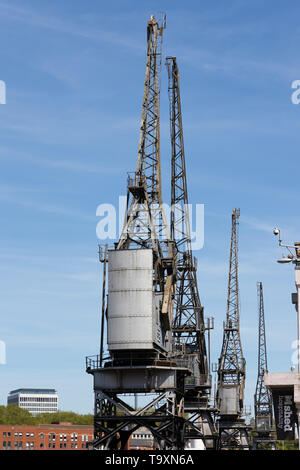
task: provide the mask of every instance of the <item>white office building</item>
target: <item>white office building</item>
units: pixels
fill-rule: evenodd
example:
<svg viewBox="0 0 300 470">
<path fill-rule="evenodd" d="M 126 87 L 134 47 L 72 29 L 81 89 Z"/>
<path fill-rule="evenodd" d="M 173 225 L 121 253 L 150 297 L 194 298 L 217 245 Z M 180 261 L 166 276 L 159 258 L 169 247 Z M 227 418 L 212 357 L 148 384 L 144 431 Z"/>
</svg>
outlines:
<svg viewBox="0 0 300 470">
<path fill-rule="evenodd" d="M 54 413 L 58 411 L 58 395 L 55 389 L 31 389 L 24 388 L 11 391 L 8 396 L 7 405 L 14 404 L 22 408 L 27 410 L 34 415 L 42 413 Z"/>
</svg>

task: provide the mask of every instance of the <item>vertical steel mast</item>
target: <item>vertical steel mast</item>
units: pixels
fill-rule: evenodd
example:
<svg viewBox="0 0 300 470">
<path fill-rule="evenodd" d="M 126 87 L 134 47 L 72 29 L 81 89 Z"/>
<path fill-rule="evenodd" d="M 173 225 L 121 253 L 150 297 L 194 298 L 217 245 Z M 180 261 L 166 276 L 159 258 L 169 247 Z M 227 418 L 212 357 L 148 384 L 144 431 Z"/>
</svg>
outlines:
<svg viewBox="0 0 300 470">
<path fill-rule="evenodd" d="M 163 34 L 165 27 L 165 16 L 161 24 L 152 16 L 147 26 L 147 58 L 145 79 L 139 142 L 137 168 L 136 172 L 128 175 L 128 203 L 127 218 L 119 241 L 118 248 L 128 248 L 134 244 L 141 247 L 153 247 L 158 257 L 161 255 L 158 239 L 163 240 L 169 239 L 168 226 L 162 205 L 161 182 L 160 139 L 160 89 L 161 53 Z"/>
<path fill-rule="evenodd" d="M 187 183 L 181 106 L 178 65 L 175 57 L 167 57 L 166 62 L 168 73 L 168 82 L 171 140 L 171 239 L 175 241 L 177 250 L 177 279 L 172 327 L 174 358 L 185 363 L 193 374 L 185 380 L 185 411 L 190 413 L 190 422 L 193 426 L 185 426 L 189 431 L 189 437 L 196 437 L 208 435 L 210 439 L 209 445 L 213 445 L 212 438 L 214 431 L 212 417 L 207 411 L 208 391 L 211 386 L 211 378 L 209 374 L 205 336 L 205 328 L 203 307 L 201 303 L 198 289 L 196 260 L 193 256 L 191 242 Z M 201 432 L 199 428 L 200 422 L 202 426 Z"/>
<path fill-rule="evenodd" d="M 218 368 L 218 380 L 217 403 L 220 413 L 219 423 L 220 443 L 221 448 L 231 447 L 248 448 L 247 432 L 244 428 L 244 424 L 241 419 L 243 408 L 245 380 L 245 360 L 243 356 L 240 334 L 239 301 L 238 257 L 238 230 L 240 213 L 240 209 L 234 209 L 232 213 L 232 220 L 228 288 L 226 319 L 224 326 L 223 343 Z"/>
<path fill-rule="evenodd" d="M 271 395 L 264 383 L 264 374 L 268 372 L 265 325 L 264 307 L 263 290 L 263 286 L 262 282 L 257 282 L 257 289 L 258 311 L 258 372 L 256 388 L 254 397 L 255 417 L 255 427 L 258 435 L 256 441 L 256 447 L 263 447 L 264 442 L 265 444 L 270 441 L 270 436 L 272 424 L 272 402 Z"/>
<path fill-rule="evenodd" d="M 170 239 L 169 229 L 162 202 L 161 184 L 160 133 L 160 81 L 163 32 L 166 24 L 165 15 L 160 23 L 152 16 L 147 26 L 147 58 L 139 142 L 137 172 L 128 175 L 127 212 L 124 225 L 117 249 L 142 248 L 153 249 L 154 264 L 155 268 L 154 277 L 154 289 L 160 292 L 164 291 L 163 308 L 163 320 L 165 325 L 168 329 L 171 324 L 171 307 L 172 297 L 175 286 L 175 279 L 173 275 L 174 245 Z"/>
<path fill-rule="evenodd" d="M 227 302 L 226 321 L 224 326 L 224 330 L 222 350 L 219 362 L 218 378 L 220 391 L 223 386 L 236 386 L 239 390 L 239 412 L 243 409 L 243 398 L 245 375 L 245 361 L 243 356 L 240 336 L 239 319 L 239 296 L 238 273 L 238 230 L 240 211 L 239 209 L 234 209 L 232 215 L 231 245 L 230 252 L 228 290 Z"/>
<path fill-rule="evenodd" d="M 168 57 L 166 61 L 168 70 L 169 82 L 170 119 L 171 127 L 171 151 L 172 159 L 171 169 L 172 173 L 171 182 L 171 239 L 176 241 L 177 251 L 177 282 L 173 320 L 173 332 L 175 347 L 182 357 L 189 359 L 197 364 L 194 377 L 197 385 L 207 381 L 208 371 L 207 355 L 205 339 L 205 329 L 203 308 L 200 301 L 196 273 L 196 261 L 192 254 L 191 242 L 186 172 L 184 146 L 178 68 L 175 57 Z"/>
</svg>

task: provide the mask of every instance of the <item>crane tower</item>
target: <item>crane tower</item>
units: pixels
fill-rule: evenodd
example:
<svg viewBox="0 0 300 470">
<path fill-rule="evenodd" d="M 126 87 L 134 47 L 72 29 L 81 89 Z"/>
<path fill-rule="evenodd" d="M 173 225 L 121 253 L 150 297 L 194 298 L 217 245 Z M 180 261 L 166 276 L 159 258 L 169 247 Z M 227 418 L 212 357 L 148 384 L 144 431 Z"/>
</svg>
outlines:
<svg viewBox="0 0 300 470">
<path fill-rule="evenodd" d="M 167 57 L 166 62 L 168 73 L 168 79 L 171 143 L 171 239 L 175 241 L 177 250 L 177 278 L 172 326 L 173 344 L 173 355 L 175 360 L 183 361 L 192 372 L 191 376 L 187 377 L 185 381 L 185 388 L 184 409 L 190 416 L 189 421 L 186 425 L 187 437 L 192 438 L 202 438 L 207 446 L 214 446 L 215 430 L 212 413 L 208 408 L 208 397 L 211 384 L 211 376 L 209 372 L 205 334 L 204 310 L 200 300 L 197 279 L 197 264 L 192 252 L 191 234 L 188 205 L 188 195 L 181 106 L 179 78 L 179 72 L 176 57 Z"/>
<path fill-rule="evenodd" d="M 272 443 L 272 438 L 271 434 L 272 426 L 272 400 L 271 395 L 264 383 L 264 374 L 268 372 L 265 324 L 264 308 L 263 287 L 262 282 L 258 282 L 257 285 L 258 313 L 258 372 L 256 388 L 254 397 L 255 419 L 255 429 L 257 433 L 257 436 L 255 440 L 255 447 L 259 449 L 269 448 Z"/>
<path fill-rule="evenodd" d="M 243 410 L 245 379 L 245 360 L 243 356 L 240 334 L 239 299 L 238 256 L 238 230 L 240 213 L 240 209 L 234 209 L 232 213 L 232 220 L 228 288 L 226 319 L 224 324 L 223 341 L 221 353 L 218 366 L 218 376 L 217 405 L 219 409 L 219 445 L 220 449 L 227 448 L 249 449 L 247 429 L 244 422 L 241 417 Z"/>
<path fill-rule="evenodd" d="M 131 434 L 143 425 L 153 434 L 156 449 L 182 449 L 184 445 L 184 378 L 190 373 L 187 368 L 169 359 L 172 346 L 172 317 L 176 278 L 176 247 L 170 237 L 168 225 L 162 204 L 161 185 L 159 107 L 160 87 L 161 51 L 163 33 L 165 26 L 165 16 L 160 22 L 152 16 L 147 25 L 147 59 L 138 152 L 137 171 L 128 176 L 127 207 L 123 229 L 119 240 L 113 249 L 105 250 L 102 260 L 108 268 L 108 288 L 106 305 L 101 308 L 106 319 L 108 354 L 105 358 L 101 349 L 99 356 L 87 357 L 86 362 L 87 372 L 93 375 L 95 396 L 94 424 L 95 430 L 92 447 L 98 449 L 125 449 Z M 139 409 L 128 400 L 126 396 L 136 397 L 143 394 L 143 406 Z"/>
</svg>

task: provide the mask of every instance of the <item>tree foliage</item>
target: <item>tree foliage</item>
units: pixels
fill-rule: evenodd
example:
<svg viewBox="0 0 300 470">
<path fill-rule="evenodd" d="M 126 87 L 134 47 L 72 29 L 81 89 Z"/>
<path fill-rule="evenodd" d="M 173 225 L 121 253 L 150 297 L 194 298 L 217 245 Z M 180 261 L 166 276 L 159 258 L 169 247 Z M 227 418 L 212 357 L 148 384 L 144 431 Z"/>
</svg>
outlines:
<svg viewBox="0 0 300 470">
<path fill-rule="evenodd" d="M 30 412 L 15 405 L 10 405 L 6 406 L 0 406 L 0 424 L 17 425 L 27 425 L 50 424 L 62 422 L 70 422 L 77 425 L 93 425 L 93 415 L 91 414 L 86 415 L 78 414 L 74 412 L 69 412 L 59 411 L 55 413 L 44 413 L 33 416 Z"/>
</svg>

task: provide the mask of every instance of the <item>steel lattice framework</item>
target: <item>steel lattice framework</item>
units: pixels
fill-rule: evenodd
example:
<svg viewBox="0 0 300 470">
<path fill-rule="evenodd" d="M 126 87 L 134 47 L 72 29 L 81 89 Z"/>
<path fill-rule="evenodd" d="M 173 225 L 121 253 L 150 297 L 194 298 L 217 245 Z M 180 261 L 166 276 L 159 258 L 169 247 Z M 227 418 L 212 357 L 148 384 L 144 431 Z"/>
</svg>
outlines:
<svg viewBox="0 0 300 470">
<path fill-rule="evenodd" d="M 223 385 L 240 385 L 240 389 L 241 411 L 242 406 L 245 376 L 245 361 L 243 355 L 240 336 L 239 319 L 239 295 L 238 272 L 238 232 L 240 209 L 234 209 L 232 213 L 232 222 L 231 239 L 230 254 L 229 269 L 228 292 L 227 301 L 226 322 L 224 326 L 223 344 L 221 354 L 219 361 L 218 376 L 218 389 Z"/>
<path fill-rule="evenodd" d="M 240 334 L 239 313 L 239 293 L 238 270 L 238 233 L 240 210 L 235 208 L 232 213 L 232 222 L 229 267 L 228 292 L 227 301 L 226 320 L 224 326 L 223 342 L 218 367 L 218 376 L 217 405 L 220 411 L 219 422 L 219 448 L 224 449 L 228 448 L 249 449 L 248 430 L 242 417 L 244 396 L 245 378 L 245 360 L 243 356 Z"/>
<path fill-rule="evenodd" d="M 169 83 L 168 88 L 169 92 L 171 140 L 172 172 L 171 181 L 171 239 L 176 241 L 177 251 L 177 281 L 172 329 L 175 346 L 183 358 L 196 357 L 198 365 L 198 381 L 200 372 L 203 380 L 207 380 L 208 369 L 205 336 L 205 329 L 203 309 L 201 305 L 196 276 L 196 261 L 193 257 L 191 243 L 189 212 L 184 145 L 178 67 L 175 57 L 168 57 L 166 61 L 168 72 Z"/>
<path fill-rule="evenodd" d="M 88 373 L 94 374 L 95 405 L 94 422 L 95 428 L 93 448 L 124 449 L 131 434 L 141 426 L 146 426 L 154 437 L 157 449 L 180 449 L 184 447 L 184 379 L 190 373 L 188 369 L 178 365 L 168 357 L 171 334 L 173 303 L 176 284 L 176 253 L 174 249 L 174 243 L 170 238 L 169 231 L 162 203 L 161 186 L 159 111 L 161 54 L 162 39 L 165 26 L 165 16 L 160 23 L 152 16 L 147 25 L 147 60 L 138 155 L 137 171 L 128 177 L 127 207 L 123 230 L 115 250 L 146 249 L 153 249 L 153 294 L 161 293 L 162 300 L 159 305 L 159 320 L 166 334 L 168 346 L 164 350 L 158 347 L 140 352 L 135 350 L 110 351 L 110 357 L 102 360 L 102 339 L 100 356 L 87 358 L 86 368 Z M 143 394 L 149 398 L 154 394 L 159 395 L 141 409 L 134 408 L 120 398 L 121 396 Z M 106 308 L 103 304 L 102 310 L 103 316 Z"/>
<path fill-rule="evenodd" d="M 189 418 L 185 426 L 185 434 L 187 438 L 203 439 L 207 448 L 215 448 L 217 433 L 215 428 L 213 410 L 208 405 L 208 396 L 211 383 L 211 377 L 209 373 L 205 335 L 204 311 L 200 301 L 196 272 L 196 261 L 193 257 L 192 250 L 185 157 L 180 93 L 179 74 L 176 57 L 167 57 L 166 62 L 168 73 L 168 80 L 171 144 L 171 239 L 175 242 L 177 250 L 177 279 L 172 326 L 173 346 L 173 354 L 176 362 L 185 364 L 192 372 L 191 377 L 186 378 L 185 383 L 184 409 Z"/>
<path fill-rule="evenodd" d="M 263 290 L 262 282 L 258 282 L 257 285 L 258 313 L 259 324 L 258 345 L 258 374 L 256 388 L 254 397 L 255 413 L 255 422 L 257 433 L 270 433 L 272 422 L 272 402 L 271 395 L 264 383 L 264 374 L 268 372 L 265 326 L 265 324 Z"/>
<path fill-rule="evenodd" d="M 147 27 L 147 59 L 140 131 L 137 167 L 137 172 L 128 175 L 127 216 L 117 249 L 126 248 L 133 244 L 143 248 L 152 247 L 158 257 L 162 255 L 163 247 L 159 245 L 159 241 L 169 240 L 169 230 L 162 204 L 161 183 L 160 138 L 160 80 L 163 31 L 165 27 L 165 17 L 161 24 L 152 16 Z"/>
</svg>

